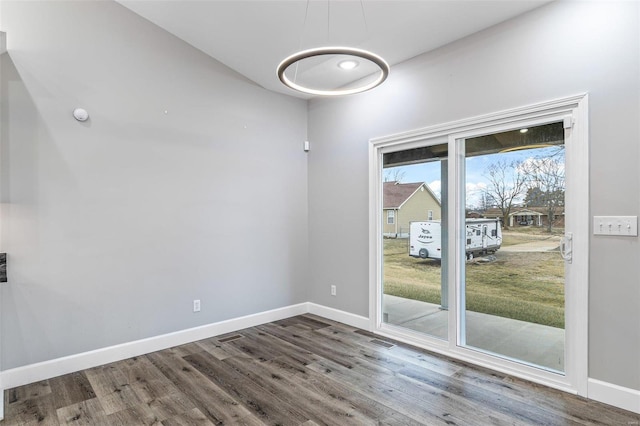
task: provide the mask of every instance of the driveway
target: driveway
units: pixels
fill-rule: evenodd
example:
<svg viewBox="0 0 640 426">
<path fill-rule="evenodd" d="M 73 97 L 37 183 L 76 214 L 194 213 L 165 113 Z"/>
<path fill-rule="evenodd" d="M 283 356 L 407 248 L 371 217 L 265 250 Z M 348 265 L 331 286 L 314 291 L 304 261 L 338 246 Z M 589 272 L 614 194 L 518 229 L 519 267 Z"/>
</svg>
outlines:
<svg viewBox="0 0 640 426">
<path fill-rule="evenodd" d="M 550 236 L 543 239 L 512 245 L 504 246 L 500 247 L 500 251 L 507 252 L 542 252 L 556 250 L 559 248 L 561 237 L 559 236 Z"/>
</svg>

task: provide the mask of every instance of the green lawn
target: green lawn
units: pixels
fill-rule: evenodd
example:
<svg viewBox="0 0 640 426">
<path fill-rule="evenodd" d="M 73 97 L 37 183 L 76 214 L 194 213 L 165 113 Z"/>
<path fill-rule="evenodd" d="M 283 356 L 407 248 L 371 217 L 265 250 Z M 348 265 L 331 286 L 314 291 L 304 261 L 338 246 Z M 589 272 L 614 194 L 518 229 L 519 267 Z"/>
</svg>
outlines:
<svg viewBox="0 0 640 426">
<path fill-rule="evenodd" d="M 498 250 L 495 262 L 466 262 L 466 301 L 468 310 L 526 321 L 560 328 L 564 328 L 564 263 L 557 252 L 507 252 Z M 439 261 L 416 259 L 408 256 L 407 239 L 384 239 L 384 293 L 431 303 L 440 304 L 440 287 L 441 267 Z M 510 232 L 504 235 L 504 246 L 527 241 L 527 235 Z M 542 238 L 532 234 L 531 239 Z"/>
</svg>

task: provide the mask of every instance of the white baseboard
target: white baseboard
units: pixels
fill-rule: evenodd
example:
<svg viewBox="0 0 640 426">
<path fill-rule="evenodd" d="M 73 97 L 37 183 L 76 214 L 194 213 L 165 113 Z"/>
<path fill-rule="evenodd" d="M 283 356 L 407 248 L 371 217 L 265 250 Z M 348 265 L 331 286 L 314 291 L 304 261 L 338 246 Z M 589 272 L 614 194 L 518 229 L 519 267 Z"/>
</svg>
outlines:
<svg viewBox="0 0 640 426">
<path fill-rule="evenodd" d="M 309 313 L 369 331 L 370 325 L 369 318 L 313 303 L 307 302 L 210 324 L 180 331 L 91 351 L 16 368 L 0 372 L 0 391 L 102 365 L 192 342 L 299 315 Z M 588 398 L 594 400 L 640 414 L 640 391 L 619 386 L 594 379 L 588 379 Z M 0 421 L 3 417 L 4 407 L 0 402 Z"/>
<path fill-rule="evenodd" d="M 309 312 L 308 303 L 299 304 L 223 321 L 153 337 L 55 359 L 7 370 L 0 373 L 1 389 L 7 389 L 63 375 L 149 353 L 231 332 L 307 313 Z"/>
<path fill-rule="evenodd" d="M 369 330 L 370 326 L 370 322 L 369 318 L 354 314 L 310 302 L 308 304 L 308 313 L 314 314 L 322 317 L 348 325 L 354 327 Z"/>
<path fill-rule="evenodd" d="M 4 389 L 5 389 L 3 385 L 2 376 L 0 372 L 0 396 L 2 396 L 2 401 L 0 401 L 0 421 L 4 419 Z"/>
<path fill-rule="evenodd" d="M 588 380 L 588 398 L 594 400 L 610 405 L 640 414 L 640 391 L 623 387 L 613 384 L 590 378 Z"/>
<path fill-rule="evenodd" d="M 188 343 L 283 319 L 307 313 L 311 313 L 358 328 L 368 329 L 370 323 L 368 318 L 320 305 L 308 302 L 299 304 L 192 328 L 162 335 L 121 344 L 11 369 L 0 372 L 0 390 L 20 386 L 106 364 Z M 3 408 L 0 407 L 0 416 Z"/>
</svg>

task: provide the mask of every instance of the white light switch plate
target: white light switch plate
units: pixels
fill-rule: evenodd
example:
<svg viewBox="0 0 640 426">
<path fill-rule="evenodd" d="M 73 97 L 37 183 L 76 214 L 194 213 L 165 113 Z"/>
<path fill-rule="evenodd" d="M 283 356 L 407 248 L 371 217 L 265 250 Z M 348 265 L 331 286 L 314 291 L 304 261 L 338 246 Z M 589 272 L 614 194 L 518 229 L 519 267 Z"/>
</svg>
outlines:
<svg viewBox="0 0 640 426">
<path fill-rule="evenodd" d="M 594 216 L 593 229 L 594 235 L 632 236 L 638 236 L 638 220 L 637 216 Z"/>
</svg>

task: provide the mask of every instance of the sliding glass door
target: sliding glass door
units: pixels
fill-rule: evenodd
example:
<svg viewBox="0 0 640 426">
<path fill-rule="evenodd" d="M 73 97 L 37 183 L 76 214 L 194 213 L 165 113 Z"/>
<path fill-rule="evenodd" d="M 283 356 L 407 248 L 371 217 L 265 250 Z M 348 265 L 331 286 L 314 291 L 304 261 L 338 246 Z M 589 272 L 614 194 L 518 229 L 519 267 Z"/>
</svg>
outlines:
<svg viewBox="0 0 640 426">
<path fill-rule="evenodd" d="M 447 199 L 448 143 L 432 143 L 419 148 L 385 153 L 383 157 L 383 172 L 381 176 L 382 196 L 382 221 L 381 226 L 383 247 L 382 260 L 382 321 L 386 324 L 439 339 L 448 340 L 448 289 L 447 268 L 448 252 Z"/>
<path fill-rule="evenodd" d="M 464 213 L 465 227 L 459 231 L 463 234 L 465 262 L 460 266 L 464 271 L 460 285 L 461 291 L 460 346 L 557 372 L 564 372 L 565 334 L 565 261 L 561 256 L 560 248 L 566 222 L 565 207 L 565 151 L 563 122 L 556 122 L 543 125 L 512 130 L 468 138 L 460 142 L 464 147 Z"/>
<path fill-rule="evenodd" d="M 372 201 L 371 292 L 372 328 L 375 332 L 407 340 L 445 354 L 565 389 L 571 389 L 585 395 L 587 377 L 588 219 L 588 160 L 586 96 L 455 122 L 371 141 Z"/>
</svg>

